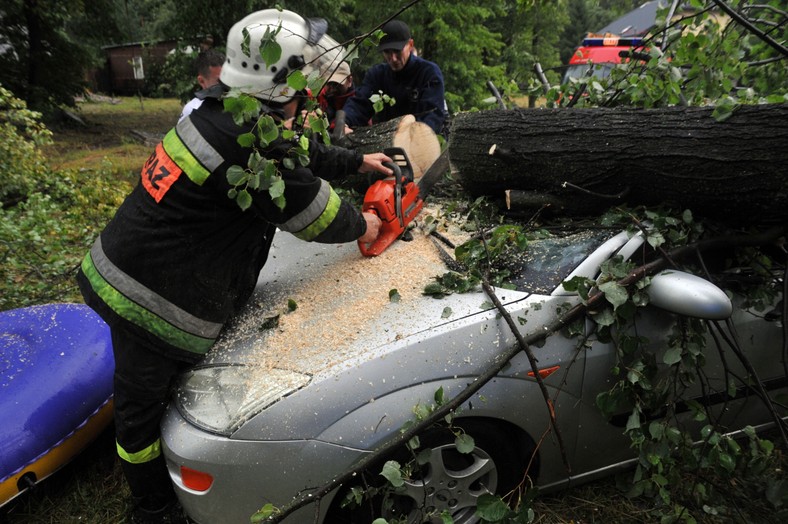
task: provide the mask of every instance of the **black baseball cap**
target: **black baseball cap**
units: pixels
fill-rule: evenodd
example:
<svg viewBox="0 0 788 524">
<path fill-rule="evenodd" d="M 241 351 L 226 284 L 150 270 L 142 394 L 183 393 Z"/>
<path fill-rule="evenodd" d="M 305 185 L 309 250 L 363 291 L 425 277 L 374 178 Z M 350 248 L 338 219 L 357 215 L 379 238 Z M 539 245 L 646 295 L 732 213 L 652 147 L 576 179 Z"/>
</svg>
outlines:
<svg viewBox="0 0 788 524">
<path fill-rule="evenodd" d="M 378 46 L 378 51 L 390 50 L 401 51 L 411 38 L 411 33 L 409 27 L 403 22 L 399 20 L 391 20 L 382 26 L 381 30 L 386 34 L 382 37 Z"/>
</svg>

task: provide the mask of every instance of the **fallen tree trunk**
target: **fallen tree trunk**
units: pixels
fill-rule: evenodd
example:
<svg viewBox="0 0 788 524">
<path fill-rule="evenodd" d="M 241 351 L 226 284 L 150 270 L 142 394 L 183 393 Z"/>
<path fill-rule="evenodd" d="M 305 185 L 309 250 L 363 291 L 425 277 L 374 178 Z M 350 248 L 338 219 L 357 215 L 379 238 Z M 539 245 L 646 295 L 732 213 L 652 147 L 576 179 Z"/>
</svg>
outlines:
<svg viewBox="0 0 788 524">
<path fill-rule="evenodd" d="M 713 107 L 692 108 L 676 107 L 650 110 L 625 108 L 492 110 L 459 114 L 453 118 L 448 150 L 461 183 L 473 196 L 489 195 L 503 202 L 508 189 L 510 205 L 522 205 L 522 211 L 546 206 L 557 212 L 569 215 L 595 214 L 617 203 L 652 205 L 666 204 L 681 209 L 691 209 L 696 215 L 748 224 L 781 223 L 788 220 L 788 104 L 741 106 L 727 121 L 719 122 L 712 117 Z"/>
</svg>

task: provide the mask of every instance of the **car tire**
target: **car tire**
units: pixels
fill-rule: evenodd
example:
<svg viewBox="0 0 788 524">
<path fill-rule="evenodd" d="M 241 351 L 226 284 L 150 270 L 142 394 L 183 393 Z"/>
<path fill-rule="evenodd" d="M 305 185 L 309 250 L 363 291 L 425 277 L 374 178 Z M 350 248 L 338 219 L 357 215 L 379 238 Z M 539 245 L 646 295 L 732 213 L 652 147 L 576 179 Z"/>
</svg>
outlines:
<svg viewBox="0 0 788 524">
<path fill-rule="evenodd" d="M 473 438 L 475 446 L 471 453 L 460 453 L 455 446 L 455 434 L 445 427 L 431 430 L 420 436 L 419 452 L 431 449 L 429 462 L 411 474 L 403 487 L 393 492 L 386 490 L 352 509 L 340 507 L 348 490 L 338 493 L 323 524 L 368 524 L 380 516 L 389 520 L 407 516 L 407 524 L 421 524 L 425 522 L 442 522 L 439 515 L 445 510 L 451 514 L 454 524 L 474 524 L 482 521 L 474 515 L 478 496 L 489 493 L 504 495 L 523 484 L 534 447 L 532 440 L 520 438 L 511 428 L 492 421 L 461 419 L 454 422 L 453 432 L 460 430 Z M 368 476 L 366 484 L 374 489 L 383 487 L 379 466 Z M 396 460 L 403 466 L 411 457 L 410 453 L 406 451 L 391 455 L 388 460 Z M 532 464 L 531 472 L 537 470 Z"/>
</svg>

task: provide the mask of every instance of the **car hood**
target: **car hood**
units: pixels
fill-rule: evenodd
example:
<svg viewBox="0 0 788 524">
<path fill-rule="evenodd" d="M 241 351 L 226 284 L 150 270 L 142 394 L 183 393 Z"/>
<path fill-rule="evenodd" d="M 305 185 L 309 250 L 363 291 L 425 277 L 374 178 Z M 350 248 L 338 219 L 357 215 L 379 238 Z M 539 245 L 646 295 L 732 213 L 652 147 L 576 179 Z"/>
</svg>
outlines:
<svg viewBox="0 0 788 524">
<path fill-rule="evenodd" d="M 302 242 L 288 233 L 278 232 L 268 261 L 262 271 L 253 297 L 240 315 L 234 319 L 203 361 L 201 365 L 244 364 L 260 368 L 261 373 L 274 368 L 290 370 L 316 377 L 330 370 L 331 374 L 356 365 L 359 358 L 376 353 L 377 349 L 492 308 L 490 301 L 482 292 L 455 294 L 439 299 L 423 294 L 425 286 L 448 270 L 431 238 L 417 233 L 412 241 L 398 241 L 377 257 L 362 257 L 356 244 L 323 244 Z M 499 299 L 505 303 L 523 299 L 528 293 L 500 289 Z"/>
</svg>

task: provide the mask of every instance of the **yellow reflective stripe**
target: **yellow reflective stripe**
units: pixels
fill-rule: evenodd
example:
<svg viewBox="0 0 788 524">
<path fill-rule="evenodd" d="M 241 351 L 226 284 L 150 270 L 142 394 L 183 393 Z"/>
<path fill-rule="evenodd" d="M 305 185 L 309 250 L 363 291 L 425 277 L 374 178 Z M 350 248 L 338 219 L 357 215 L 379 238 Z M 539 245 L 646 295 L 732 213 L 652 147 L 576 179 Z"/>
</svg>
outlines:
<svg viewBox="0 0 788 524">
<path fill-rule="evenodd" d="M 140 464 L 149 462 L 155 459 L 161 455 L 161 442 L 158 438 L 154 443 L 140 451 L 134 453 L 130 453 L 123 449 L 116 440 L 116 448 L 119 457 L 127 462 L 134 464 Z"/>
<path fill-rule="evenodd" d="M 211 172 L 203 166 L 200 162 L 189 150 L 177 134 L 175 129 L 171 129 L 165 136 L 162 144 L 167 154 L 183 171 L 192 181 L 198 185 L 202 185 L 209 176 Z"/>
<path fill-rule="evenodd" d="M 307 227 L 299 231 L 292 233 L 297 237 L 303 240 L 311 241 L 327 229 L 335 219 L 338 213 L 342 203 L 340 198 L 331 187 L 327 204 L 321 214 Z"/>
<path fill-rule="evenodd" d="M 91 253 L 88 253 L 82 261 L 81 268 L 97 295 L 119 316 L 155 335 L 172 346 L 200 355 L 205 354 L 214 342 L 214 338 L 206 338 L 197 336 L 180 329 L 148 310 L 129 299 L 109 283 L 99 272 L 94 264 Z"/>
</svg>

